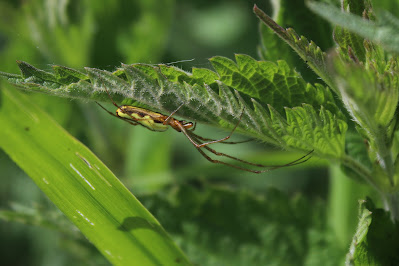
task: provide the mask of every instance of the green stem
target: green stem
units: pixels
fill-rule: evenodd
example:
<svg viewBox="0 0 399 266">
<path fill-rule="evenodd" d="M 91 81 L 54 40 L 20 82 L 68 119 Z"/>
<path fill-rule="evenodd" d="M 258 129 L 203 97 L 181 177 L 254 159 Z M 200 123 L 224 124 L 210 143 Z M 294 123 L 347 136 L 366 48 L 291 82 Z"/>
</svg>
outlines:
<svg viewBox="0 0 399 266">
<path fill-rule="evenodd" d="M 371 172 L 363 165 L 353 158 L 347 155 L 344 155 L 341 162 L 346 166 L 350 168 L 360 175 L 364 180 L 381 194 L 384 194 L 381 189 L 377 184 L 372 176 Z"/>
<path fill-rule="evenodd" d="M 340 247 L 346 248 L 350 242 L 351 236 L 356 227 L 357 203 L 359 193 L 352 193 L 358 188 L 358 184 L 346 176 L 340 169 L 339 165 L 334 165 L 330 167 L 330 184 L 328 217 L 329 225 L 335 234 Z"/>
<path fill-rule="evenodd" d="M 377 154 L 378 154 L 383 163 L 383 167 L 382 167 L 386 173 L 389 179 L 390 184 L 393 188 L 394 184 L 393 178 L 394 174 L 394 170 L 392 157 L 390 149 L 387 147 L 385 139 L 378 131 L 375 131 L 374 138 L 375 144 L 378 150 L 377 149 Z"/>
<path fill-rule="evenodd" d="M 399 192 L 393 193 L 388 193 L 375 182 L 375 178 L 371 174 L 371 172 L 358 162 L 351 157 L 346 155 L 342 161 L 343 164 L 349 167 L 356 172 L 369 184 L 379 193 L 383 201 L 385 209 L 391 213 L 391 217 L 393 221 L 399 221 Z"/>
<path fill-rule="evenodd" d="M 386 210 L 390 211 L 392 221 L 397 222 L 399 221 L 399 193 L 389 193 L 384 195 L 384 206 Z"/>
</svg>

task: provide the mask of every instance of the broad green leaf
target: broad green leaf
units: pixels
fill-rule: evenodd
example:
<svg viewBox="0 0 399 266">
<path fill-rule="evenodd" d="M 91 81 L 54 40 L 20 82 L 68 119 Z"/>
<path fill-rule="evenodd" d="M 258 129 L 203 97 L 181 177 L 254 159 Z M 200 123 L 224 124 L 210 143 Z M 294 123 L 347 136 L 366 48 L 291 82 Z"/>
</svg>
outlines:
<svg viewBox="0 0 399 266">
<path fill-rule="evenodd" d="M 285 61 L 278 61 L 277 64 L 269 61 L 258 61 L 246 55 L 236 54 L 236 63 L 229 59 L 222 57 L 214 57 L 210 59 L 212 65 L 216 70 L 219 75 L 221 81 L 225 84 L 259 101 L 264 105 L 268 104 L 274 107 L 279 113 L 283 114 L 284 107 L 295 107 L 305 103 L 309 104 L 318 109 L 322 106 L 343 118 L 343 116 L 336 105 L 333 97 L 330 91 L 325 87 L 320 84 L 311 85 L 305 82 L 301 76 L 287 65 Z"/>
<path fill-rule="evenodd" d="M 309 2 L 309 6 L 313 11 L 327 20 L 363 37 L 364 38 L 379 44 L 390 51 L 399 52 L 399 20 L 390 13 L 386 11 L 382 11 L 377 14 L 377 18 L 375 22 L 374 21 L 366 20 L 358 16 L 344 12 L 333 6 L 328 4 L 315 2 Z"/>
<path fill-rule="evenodd" d="M 358 227 L 354 236 L 346 261 L 348 265 L 394 265 L 399 263 L 399 256 L 397 250 L 399 243 L 399 227 L 397 223 L 393 223 L 390 218 L 390 214 L 382 209 L 376 208 L 369 198 L 366 200 L 360 201 L 359 214 L 359 220 Z"/>
<path fill-rule="evenodd" d="M 331 89 L 338 94 L 327 68 L 326 63 L 326 55 L 313 41 L 309 42 L 306 37 L 302 36 L 298 36 L 296 32 L 291 28 L 285 29 L 279 25 L 255 5 L 254 10 L 255 13 L 261 21 L 271 29 L 295 51 L 310 67 Z"/>
<path fill-rule="evenodd" d="M 334 236 L 328 229 L 325 213 L 326 208 L 323 202 L 317 200 L 312 202 L 301 196 L 291 198 L 276 190 L 270 189 L 260 195 L 255 195 L 250 192 L 232 190 L 224 188 L 210 187 L 201 183 L 196 184 L 196 188 L 189 186 L 174 187 L 167 193 L 155 196 L 147 196 L 140 199 L 161 221 L 177 242 L 185 244 L 181 246 L 185 252 L 195 264 L 209 265 L 338 265 L 344 258 L 345 251 L 337 247 Z"/>
<path fill-rule="evenodd" d="M 142 265 L 167 264 L 189 264 L 186 258 L 170 239 L 159 223 L 122 184 L 97 157 L 93 154 L 83 145 L 58 126 L 51 118 L 37 107 L 25 96 L 14 90 L 2 86 L 1 90 L 0 115 L 0 123 L 2 127 L 0 134 L 0 146 L 34 181 L 38 186 L 49 198 L 82 232 L 99 250 L 109 261 L 116 265 L 131 265 L 138 264 Z"/>
<path fill-rule="evenodd" d="M 24 62 L 18 62 L 23 76 L 17 76 L 4 73 L 4 77 L 21 88 L 48 93 L 59 96 L 110 102 L 107 89 L 115 101 L 130 104 L 137 102 L 154 110 L 169 114 L 183 103 L 185 103 L 177 114 L 198 121 L 231 128 L 240 122 L 237 130 L 255 138 L 286 148 L 292 148 L 307 152 L 313 149 L 320 157 L 339 158 L 343 156 L 346 125 L 344 117 L 335 104 L 332 94 L 321 84 L 309 85 L 282 61 L 276 65 L 270 62 L 257 61 L 246 55 L 236 55 L 237 63 L 222 57 L 215 57 L 210 60 L 217 71 L 199 70 L 188 73 L 173 67 L 138 64 L 132 65 L 123 65 L 113 73 L 93 68 L 85 68 L 85 73 L 58 66 L 63 72 L 62 76 L 37 69 Z M 63 84 L 67 80 L 73 81 L 81 76 L 82 80 L 68 84 Z"/>
</svg>

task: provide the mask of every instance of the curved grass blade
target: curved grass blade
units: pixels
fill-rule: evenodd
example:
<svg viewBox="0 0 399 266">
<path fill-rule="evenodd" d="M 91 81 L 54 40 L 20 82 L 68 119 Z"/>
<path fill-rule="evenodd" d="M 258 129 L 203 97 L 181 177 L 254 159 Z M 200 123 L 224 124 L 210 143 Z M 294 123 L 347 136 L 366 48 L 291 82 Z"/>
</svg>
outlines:
<svg viewBox="0 0 399 266">
<path fill-rule="evenodd" d="M 3 127 L 0 131 L 0 146 L 34 181 L 49 198 L 81 231 L 113 265 L 190 265 L 186 257 L 172 241 L 159 223 L 92 152 L 55 123 L 49 116 L 29 101 L 27 97 L 14 90 L 3 87 L 0 94 L 0 123 Z"/>
</svg>

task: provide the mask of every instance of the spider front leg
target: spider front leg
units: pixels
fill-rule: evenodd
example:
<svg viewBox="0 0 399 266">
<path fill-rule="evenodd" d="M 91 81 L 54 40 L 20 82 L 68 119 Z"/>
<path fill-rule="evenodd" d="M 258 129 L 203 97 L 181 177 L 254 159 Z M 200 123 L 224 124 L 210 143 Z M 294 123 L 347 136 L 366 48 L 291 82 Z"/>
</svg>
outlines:
<svg viewBox="0 0 399 266">
<path fill-rule="evenodd" d="M 181 108 L 184 104 L 183 102 L 181 105 L 168 116 L 163 123 L 165 125 L 169 124 L 171 119 L 172 119 L 172 117 L 180 108 L 181 110 Z"/>
<path fill-rule="evenodd" d="M 121 117 L 111 112 L 101 105 L 100 103 L 96 102 L 97 106 L 98 105 L 104 110 L 111 115 L 115 117 L 117 117 L 117 118 L 129 123 L 130 124 L 134 126 L 138 125 L 138 123 L 133 121 L 133 120 Z"/>
</svg>

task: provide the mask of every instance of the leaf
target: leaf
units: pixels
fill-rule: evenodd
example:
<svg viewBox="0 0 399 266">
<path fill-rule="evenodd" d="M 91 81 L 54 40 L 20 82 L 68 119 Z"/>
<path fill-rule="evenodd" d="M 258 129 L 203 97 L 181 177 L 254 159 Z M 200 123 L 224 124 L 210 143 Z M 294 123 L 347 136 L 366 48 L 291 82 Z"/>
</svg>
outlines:
<svg viewBox="0 0 399 266">
<path fill-rule="evenodd" d="M 381 45 L 389 51 L 399 52 L 399 20 L 387 11 L 382 11 L 378 13 L 376 22 L 364 19 L 358 16 L 344 12 L 333 6 L 328 4 L 315 2 L 309 2 L 309 6 L 313 11 L 327 20 L 367 39 Z"/>
<path fill-rule="evenodd" d="M 359 220 L 358 227 L 354 236 L 352 242 L 346 261 L 348 265 L 395 265 L 399 263 L 399 256 L 397 252 L 399 233 L 399 227 L 397 223 L 393 223 L 390 218 L 390 214 L 382 209 L 377 209 L 369 198 L 365 200 L 360 201 L 359 212 Z"/>
<path fill-rule="evenodd" d="M 365 55 L 366 51 L 363 45 L 364 39 L 358 35 L 353 33 L 342 27 L 336 26 L 334 30 L 334 39 L 340 47 L 344 52 L 344 53 L 358 61 L 365 62 Z M 373 18 L 372 11 L 371 3 L 367 0 L 368 1 L 344 1 L 342 5 L 343 12 L 351 13 L 356 15 L 361 16 L 365 19 Z"/>
<path fill-rule="evenodd" d="M 272 17 L 276 22 L 276 23 L 285 27 L 287 26 L 295 26 L 295 30 L 302 35 L 316 42 L 325 51 L 333 45 L 331 38 L 332 32 L 332 28 L 326 21 L 312 15 L 304 3 L 300 1 L 295 2 L 289 1 L 279 1 L 278 3 L 274 3 L 274 12 Z M 275 34 L 272 30 L 262 23 L 260 23 L 261 36 L 262 45 L 259 50 L 265 60 L 266 59 L 272 61 L 283 60 L 287 62 L 287 64 L 293 67 L 309 82 L 317 82 L 318 77 L 315 74 L 300 57 L 296 54 L 294 50 Z M 312 16 L 312 18 L 313 19 L 302 19 Z"/>
<path fill-rule="evenodd" d="M 184 243 L 183 248 L 194 264 L 209 265 L 326 265 L 336 265 L 344 256 L 344 251 L 339 249 L 335 244 L 334 236 L 328 230 L 324 203 L 320 201 L 309 201 L 301 196 L 291 198 L 278 191 L 271 189 L 257 196 L 249 192 L 208 186 L 199 182 L 194 187 L 186 185 L 172 188 L 169 192 L 140 198 L 144 203 L 157 217 L 179 243 Z"/>
<path fill-rule="evenodd" d="M 343 115 L 335 104 L 332 94 L 323 86 L 319 84 L 313 86 L 306 83 L 281 60 L 277 65 L 270 62 L 257 61 L 246 55 L 236 55 L 237 63 L 223 57 L 213 57 L 211 61 L 217 72 L 196 69 L 191 73 L 185 72 L 175 67 L 147 65 L 142 64 L 124 65 L 113 73 L 93 68 L 85 68 L 86 74 L 66 68 L 62 68 L 65 73 L 63 76 L 42 71 L 24 62 L 18 62 L 23 76 L 18 77 L 2 74 L 11 82 L 22 88 L 44 92 L 66 97 L 72 97 L 102 101 L 109 101 L 108 90 L 115 101 L 130 104 L 137 102 L 150 108 L 168 114 L 172 113 L 179 105 L 185 103 L 177 114 L 202 122 L 206 122 L 231 128 L 239 122 L 238 130 L 248 135 L 285 148 L 295 148 L 306 152 L 313 150 L 320 156 L 339 158 L 343 155 L 344 148 L 343 144 L 346 127 Z M 84 78 L 76 82 L 64 84 L 67 79 L 73 81 L 77 78 Z M 293 106 L 293 111 L 289 108 L 283 106 Z M 286 119 L 281 115 L 286 113 Z M 62 69 L 57 65 L 55 69 Z M 231 89 L 238 89 L 240 93 Z M 242 112 L 242 119 L 238 121 Z M 268 106 L 267 110 L 262 106 Z"/>
<path fill-rule="evenodd" d="M 331 89 L 338 94 L 338 92 L 335 88 L 334 84 L 332 81 L 326 65 L 326 55 L 313 41 L 309 42 L 306 37 L 302 36 L 298 36 L 295 31 L 291 28 L 285 29 L 280 26 L 261 10 L 255 5 L 254 10 L 255 13 L 261 21 L 271 29 L 295 51 L 310 67 Z"/>
<path fill-rule="evenodd" d="M 359 126 L 358 130 L 368 141 L 370 146 L 369 153 L 370 161 L 373 162 L 375 171 L 381 171 L 385 178 L 381 178 L 378 182 L 383 187 L 390 190 L 393 185 L 393 179 L 394 171 L 392 154 L 390 148 L 393 138 L 392 132 L 397 122 L 396 113 L 399 100 L 399 90 L 397 85 L 399 81 L 399 73 L 397 66 L 396 57 L 384 61 L 385 55 L 379 51 L 378 47 L 371 46 L 366 46 L 367 50 L 366 57 L 368 61 L 364 64 L 359 64 L 352 61 L 346 62 L 336 56 L 332 57 L 334 72 L 334 79 L 343 98 L 343 102 L 349 113 L 353 119 Z"/>
<path fill-rule="evenodd" d="M 328 89 L 319 84 L 312 85 L 305 82 L 299 74 L 293 70 L 283 61 L 278 61 L 277 64 L 267 61 L 257 61 L 248 56 L 238 54 L 236 57 L 237 64 L 231 60 L 223 57 L 214 57 L 210 59 L 212 65 L 216 70 L 219 75 L 222 82 L 227 85 L 258 100 L 262 103 L 271 105 L 278 111 L 283 114 L 284 107 L 294 107 L 306 103 L 311 105 L 318 109 L 322 105 L 332 112 L 343 118 L 335 104 L 332 94 Z"/>
<path fill-rule="evenodd" d="M 307 142 L 308 146 L 313 146 L 316 152 L 324 154 L 324 156 L 330 156 L 333 158 L 338 158 L 342 156 L 344 152 L 343 145 L 345 141 L 344 138 L 347 128 L 346 123 L 338 119 L 328 111 L 323 108 L 317 114 L 314 109 L 308 105 L 303 104 L 303 107 L 299 107 L 292 109 L 286 109 L 287 114 L 288 130 L 290 133 L 285 138 L 287 143 L 296 142 L 296 144 L 291 146 L 300 146 Z"/>
<path fill-rule="evenodd" d="M 96 156 L 83 145 L 63 130 L 47 115 L 26 98 L 27 97 L 3 86 L 1 90 L 0 115 L 0 123 L 2 127 L 0 134 L 0 146 L 35 182 L 38 186 L 61 211 L 67 216 L 110 262 L 116 265 L 137 264 L 154 264 L 162 262 L 174 264 L 178 259 L 182 265 L 189 264 L 185 257 L 168 236 L 159 223 L 122 184 Z"/>
</svg>

